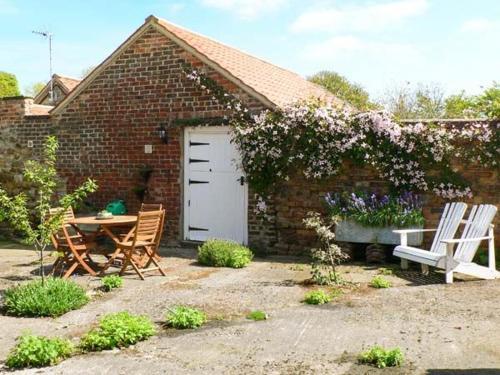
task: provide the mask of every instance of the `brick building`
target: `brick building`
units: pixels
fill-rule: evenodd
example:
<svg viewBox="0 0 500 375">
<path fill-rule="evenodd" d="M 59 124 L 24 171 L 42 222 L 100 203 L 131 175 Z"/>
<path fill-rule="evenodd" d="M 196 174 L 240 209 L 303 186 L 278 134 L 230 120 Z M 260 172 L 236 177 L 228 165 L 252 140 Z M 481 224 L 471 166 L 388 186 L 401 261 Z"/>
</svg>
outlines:
<svg viewBox="0 0 500 375">
<path fill-rule="evenodd" d="M 237 96 L 255 114 L 263 109 L 277 107 L 313 96 L 339 103 L 331 94 L 296 74 L 152 16 L 53 108 L 33 103 L 30 99 L 0 100 L 0 128 L 15 134 L 20 143 L 32 148 L 35 155 L 47 134 L 57 134 L 60 144 L 59 169 L 70 189 L 90 175 L 98 181 L 99 191 L 90 198 L 99 209 L 112 199 L 124 199 L 130 212 L 138 210 L 143 194 L 144 200 L 164 203 L 167 211 L 166 232 L 169 243 L 184 240 L 203 240 L 209 237 L 227 237 L 265 249 L 269 252 L 298 253 L 311 244 L 311 234 L 303 229 L 302 219 L 308 210 L 320 208 L 323 195 L 328 191 L 360 187 L 385 189 L 386 185 L 373 170 L 345 167 L 345 173 L 328 181 L 313 183 L 297 177 L 285 185 L 272 202 L 273 216 L 270 222 L 262 223 L 254 214 L 254 198 L 234 160 L 239 157 L 230 141 L 224 118 L 228 113 L 225 107 L 186 76 L 184 67 L 188 65 L 206 74 L 227 92 Z M 500 204 L 497 171 L 475 167 L 467 170 L 466 177 L 472 178 L 477 193 L 475 201 Z M 435 222 L 444 201 L 428 196 L 425 215 L 431 225 Z M 151 177 L 145 181 L 142 171 L 151 170 Z"/>
</svg>

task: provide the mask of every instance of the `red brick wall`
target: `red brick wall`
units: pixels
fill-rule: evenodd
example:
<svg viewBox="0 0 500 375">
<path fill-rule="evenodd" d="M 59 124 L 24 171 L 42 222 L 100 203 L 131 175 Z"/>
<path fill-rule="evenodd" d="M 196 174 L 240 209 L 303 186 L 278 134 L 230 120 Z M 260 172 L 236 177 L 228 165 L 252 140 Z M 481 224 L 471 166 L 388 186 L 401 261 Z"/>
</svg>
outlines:
<svg viewBox="0 0 500 375">
<path fill-rule="evenodd" d="M 292 179 L 280 189 L 273 201 L 273 207 L 276 213 L 277 242 L 273 250 L 278 253 L 291 254 L 301 253 L 308 249 L 314 241 L 314 235 L 311 231 L 305 230 L 302 221 L 308 211 L 324 211 L 324 197 L 327 192 L 337 192 L 359 190 L 387 192 L 388 184 L 383 180 L 379 178 L 377 172 L 370 168 L 362 168 L 345 162 L 342 172 L 328 180 L 317 182 L 306 180 L 299 175 Z M 498 171 L 482 168 L 478 166 L 470 166 L 466 168 L 455 166 L 471 184 L 472 190 L 475 194 L 472 199 L 464 201 L 470 204 L 489 203 L 500 207 L 500 189 L 498 175 Z M 423 194 L 424 204 L 424 216 L 426 221 L 425 226 L 429 228 L 436 228 L 443 206 L 447 202 L 431 193 Z M 496 214 L 495 223 L 496 246 L 500 245 L 500 214 Z M 427 244 L 432 240 L 432 233 L 424 237 Z"/>
</svg>

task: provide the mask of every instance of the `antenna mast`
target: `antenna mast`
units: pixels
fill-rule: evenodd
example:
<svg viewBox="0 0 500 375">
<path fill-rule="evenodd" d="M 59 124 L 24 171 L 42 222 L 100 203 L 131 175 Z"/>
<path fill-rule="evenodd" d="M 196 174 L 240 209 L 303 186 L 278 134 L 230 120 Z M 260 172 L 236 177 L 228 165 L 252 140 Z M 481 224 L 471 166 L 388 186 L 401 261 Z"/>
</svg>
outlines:
<svg viewBox="0 0 500 375">
<path fill-rule="evenodd" d="M 53 72 L 52 71 L 52 38 L 53 34 L 48 31 L 32 31 L 32 33 L 37 34 L 48 40 L 49 44 L 49 70 L 50 76 L 49 85 L 49 93 L 50 103 L 53 105 L 54 101 L 53 80 L 52 79 Z"/>
</svg>

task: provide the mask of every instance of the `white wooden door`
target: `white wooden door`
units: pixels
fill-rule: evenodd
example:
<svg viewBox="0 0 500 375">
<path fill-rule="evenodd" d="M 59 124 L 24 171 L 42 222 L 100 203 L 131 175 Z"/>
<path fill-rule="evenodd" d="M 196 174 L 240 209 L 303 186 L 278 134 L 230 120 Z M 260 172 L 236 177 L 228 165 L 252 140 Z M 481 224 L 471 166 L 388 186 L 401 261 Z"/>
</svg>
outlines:
<svg viewBox="0 0 500 375">
<path fill-rule="evenodd" d="M 247 244 L 247 185 L 244 179 L 244 175 L 239 166 L 239 153 L 230 140 L 229 127 L 185 128 L 184 157 L 184 235 L 186 240 L 204 241 L 210 238 L 220 238 L 233 240 L 242 243 Z"/>
</svg>

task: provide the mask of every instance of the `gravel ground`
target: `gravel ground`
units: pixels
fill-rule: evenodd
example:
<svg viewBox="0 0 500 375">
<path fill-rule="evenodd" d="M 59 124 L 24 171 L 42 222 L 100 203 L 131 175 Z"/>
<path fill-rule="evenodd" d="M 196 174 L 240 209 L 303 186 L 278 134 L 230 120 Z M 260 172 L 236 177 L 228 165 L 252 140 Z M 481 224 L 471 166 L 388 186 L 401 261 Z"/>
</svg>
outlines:
<svg viewBox="0 0 500 375">
<path fill-rule="evenodd" d="M 195 262 L 195 251 L 188 249 L 164 249 L 163 265 L 168 277 L 150 276 L 143 283 L 131 273 L 126 276 L 123 289 L 102 295 L 96 291 L 100 284 L 97 278 L 79 276 L 74 279 L 93 292 L 92 301 L 80 310 L 70 312 L 56 319 L 42 318 L 19 318 L 0 315 L 0 365 L 22 331 L 29 330 L 36 334 L 65 336 L 75 341 L 104 314 L 124 310 L 149 315 L 158 325 L 158 335 L 127 349 L 75 356 L 52 368 L 23 370 L 19 373 L 39 374 L 314 374 L 500 374 L 500 281 L 459 281 L 452 285 L 442 284 L 443 274 L 422 277 L 417 271 L 399 272 L 387 277 L 393 284 L 392 288 L 380 290 L 370 288 L 367 283 L 379 270 L 361 264 L 343 265 L 340 269 L 344 277 L 357 284 L 345 290 L 343 296 L 325 306 L 305 306 L 301 301 L 306 291 L 312 288 L 303 282 L 309 278 L 309 267 L 303 259 L 282 257 L 257 258 L 248 268 L 238 270 L 202 267 Z M 36 271 L 36 254 L 13 245 L 0 244 L 0 291 L 22 280 L 33 278 Z M 162 327 L 165 310 L 176 304 L 186 304 L 200 308 L 208 313 L 210 322 L 198 330 L 176 331 Z M 380 370 L 356 364 L 356 355 L 374 343 L 389 347 L 400 346 L 407 360 L 402 368 Z M 265 310 L 270 316 L 267 321 L 253 322 L 244 318 L 253 309 Z"/>
</svg>

